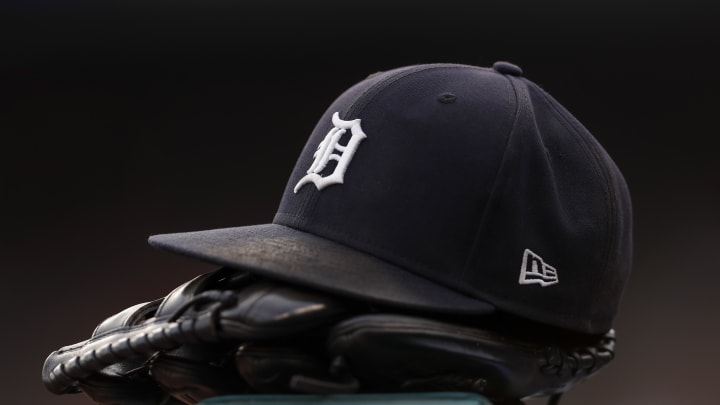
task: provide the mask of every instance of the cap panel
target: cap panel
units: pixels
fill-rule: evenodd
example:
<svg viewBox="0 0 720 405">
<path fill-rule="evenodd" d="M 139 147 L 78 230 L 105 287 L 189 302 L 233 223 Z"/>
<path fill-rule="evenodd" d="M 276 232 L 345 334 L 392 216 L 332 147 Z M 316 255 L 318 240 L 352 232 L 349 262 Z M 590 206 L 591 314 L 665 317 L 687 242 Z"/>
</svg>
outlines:
<svg viewBox="0 0 720 405">
<path fill-rule="evenodd" d="M 276 222 L 332 239 L 404 267 L 417 274 L 461 290 L 468 290 L 461 276 L 475 233 L 474 227 L 487 199 L 505 147 L 515 111 L 505 78 L 491 71 L 463 66 L 432 65 L 406 75 L 372 95 L 371 101 L 363 97 L 354 102 L 348 113 L 340 112 L 344 119 L 360 119 L 367 138 L 362 141 L 345 175 L 344 183 L 321 190 L 306 185 L 295 194 L 285 194 L 284 200 L 314 196 L 314 203 L 295 213 L 281 207 Z M 441 95 L 450 93 L 456 98 L 452 103 L 440 101 Z M 307 219 L 303 222 L 291 220 L 299 217 Z M 303 167 L 302 157 L 297 166 Z"/>
<path fill-rule="evenodd" d="M 588 328 L 609 329 L 618 308 L 624 286 L 630 274 L 632 243 L 631 232 L 632 210 L 629 192 L 622 174 L 611 158 L 599 143 L 579 121 L 549 94 L 534 85 L 529 85 L 530 93 L 538 106 L 542 103 L 548 107 L 547 116 L 554 115 L 570 131 L 574 130 L 579 144 L 584 147 L 589 158 L 586 162 L 576 162 L 594 169 L 598 177 L 597 187 L 601 189 L 605 209 L 604 216 L 598 215 L 596 224 L 601 227 L 596 231 L 604 244 L 599 243 L 595 248 L 599 256 L 593 267 L 584 270 L 587 277 L 595 280 L 577 293 L 588 297 L 584 307 L 579 316 L 589 322 Z M 580 185 L 577 190 L 568 190 L 566 195 L 583 194 L 588 185 Z M 588 203 L 575 209 L 591 210 L 593 205 Z M 558 171 L 571 177 L 574 172 L 567 170 Z M 587 249 L 592 249 L 592 245 L 587 245 Z M 601 205 L 600 200 L 596 204 Z"/>
<path fill-rule="evenodd" d="M 610 293 L 604 303 L 598 305 L 598 298 L 605 286 L 601 285 L 607 271 L 607 265 L 610 255 L 609 242 L 615 235 L 615 202 L 610 194 L 611 187 L 608 183 L 606 153 L 580 124 L 570 125 L 567 117 L 558 112 L 555 101 L 544 97 L 533 84 L 514 79 L 520 102 L 520 110 L 517 125 L 510 137 L 505 159 L 498 175 L 498 183 L 487 208 L 488 213 L 480 227 L 473 271 L 468 272 L 468 283 L 476 287 L 477 296 L 488 300 L 504 310 L 549 324 L 589 333 L 603 332 L 610 328 L 610 323 L 617 306 L 617 293 Z M 523 284 L 520 279 L 528 248 L 540 261 L 535 263 L 551 266 L 557 278 L 553 285 Z"/>
<path fill-rule="evenodd" d="M 565 126 L 572 127 L 578 133 L 577 140 L 582 143 L 593 158 L 586 163 L 593 166 L 601 178 L 607 210 L 605 219 L 607 226 L 606 243 L 603 250 L 597 247 L 604 255 L 596 270 L 596 283 L 587 293 L 593 295 L 593 299 L 588 302 L 588 312 L 594 314 L 598 318 L 604 318 L 608 325 L 611 323 L 619 305 L 623 290 L 631 271 L 632 255 L 632 207 L 630 195 L 626 182 L 619 169 L 607 152 L 582 124 L 566 109 L 548 93 L 534 85 L 530 87 L 532 96 L 540 102 L 546 103 L 548 107 Z"/>
<path fill-rule="evenodd" d="M 370 91 L 406 71 L 416 69 L 412 66 L 393 70 L 386 72 L 379 72 L 368 77 L 352 86 L 334 101 L 321 117 L 307 141 L 288 180 L 283 196 L 293 195 L 297 184 L 311 166 L 314 160 L 314 155 L 319 145 L 333 126 L 332 117 L 335 112 L 348 110 L 356 100 L 360 99 Z M 300 214 L 311 208 L 314 203 L 314 194 L 305 193 L 295 198 L 282 198 L 275 219 L 280 218 L 277 223 L 286 223 L 290 225 L 301 227 L 307 222 L 308 218 Z"/>
</svg>

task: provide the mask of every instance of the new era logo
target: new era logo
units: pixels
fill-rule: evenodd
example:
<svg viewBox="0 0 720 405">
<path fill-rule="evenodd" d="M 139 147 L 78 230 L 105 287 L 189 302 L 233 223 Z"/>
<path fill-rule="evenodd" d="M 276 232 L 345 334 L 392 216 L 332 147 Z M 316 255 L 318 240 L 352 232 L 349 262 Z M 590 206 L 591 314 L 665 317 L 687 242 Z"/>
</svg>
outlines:
<svg viewBox="0 0 720 405">
<path fill-rule="evenodd" d="M 556 269 L 544 262 L 542 258 L 528 249 L 525 249 L 523 257 L 519 280 L 519 284 L 525 285 L 528 284 L 539 284 L 543 287 L 549 286 L 559 282 Z"/>
</svg>

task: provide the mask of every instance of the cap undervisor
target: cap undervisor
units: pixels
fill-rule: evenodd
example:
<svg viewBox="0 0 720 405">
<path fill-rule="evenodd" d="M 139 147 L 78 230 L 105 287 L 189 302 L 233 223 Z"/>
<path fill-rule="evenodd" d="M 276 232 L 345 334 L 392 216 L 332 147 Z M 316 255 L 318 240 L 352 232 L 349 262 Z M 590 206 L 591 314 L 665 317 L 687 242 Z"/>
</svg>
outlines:
<svg viewBox="0 0 720 405">
<path fill-rule="evenodd" d="M 152 246 L 221 265 L 246 269 L 253 273 L 342 295 L 409 309 L 422 309 L 437 312 L 463 314 L 489 314 L 494 312 L 494 306 L 432 282 L 376 257 L 315 235 L 278 224 L 264 224 L 202 231 L 155 235 L 150 237 L 149 242 Z"/>
</svg>

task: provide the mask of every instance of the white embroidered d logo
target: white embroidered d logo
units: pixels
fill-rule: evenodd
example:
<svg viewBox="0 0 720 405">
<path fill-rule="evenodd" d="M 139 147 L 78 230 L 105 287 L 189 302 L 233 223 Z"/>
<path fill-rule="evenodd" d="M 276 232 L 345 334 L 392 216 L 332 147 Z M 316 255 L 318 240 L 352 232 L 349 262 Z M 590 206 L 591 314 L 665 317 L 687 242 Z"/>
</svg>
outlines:
<svg viewBox="0 0 720 405">
<path fill-rule="evenodd" d="M 361 141 L 367 137 L 360 126 L 360 119 L 356 119 L 351 121 L 345 121 L 339 118 L 339 114 L 337 112 L 333 114 L 332 121 L 334 126 L 328 133 L 318 147 L 313 156 L 314 160 L 306 175 L 300 179 L 294 189 L 295 194 L 301 187 L 310 182 L 314 183 L 317 189 L 321 190 L 331 184 L 342 184 L 345 172 Z M 320 174 L 327 166 L 331 159 L 337 161 L 337 165 L 331 174 L 323 177 Z M 351 129 L 351 137 L 345 146 L 339 144 L 340 140 L 345 133 L 347 129 Z M 341 152 L 341 155 L 335 152 Z"/>
</svg>

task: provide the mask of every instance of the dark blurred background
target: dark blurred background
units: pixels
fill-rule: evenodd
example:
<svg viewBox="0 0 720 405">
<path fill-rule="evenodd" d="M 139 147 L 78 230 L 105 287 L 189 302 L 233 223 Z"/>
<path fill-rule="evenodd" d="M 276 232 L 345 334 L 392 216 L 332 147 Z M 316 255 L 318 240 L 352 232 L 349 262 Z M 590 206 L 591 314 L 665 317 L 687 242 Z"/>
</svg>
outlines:
<svg viewBox="0 0 720 405">
<path fill-rule="evenodd" d="M 488 66 L 498 59 L 520 64 L 526 75 L 549 91 L 587 126 L 612 155 L 628 180 L 635 204 L 635 265 L 617 321 L 618 359 L 596 377 L 568 393 L 563 404 L 713 404 L 720 349 L 719 296 L 720 201 L 718 139 L 720 12 L 712 2 L 603 1 L 515 2 L 401 1 L 285 1 L 49 2 L 37 0 L 0 5 L 0 175 L 2 303 L 2 400 L 6 404 L 89 404 L 83 395 L 53 397 L 43 388 L 39 374 L 46 355 L 58 347 L 86 339 L 100 320 L 130 305 L 163 296 L 176 285 L 215 266 L 149 248 L 145 239 L 152 234 L 271 222 L 289 173 L 315 122 L 337 94 L 371 73 L 413 63 L 456 62 Z"/>
</svg>

